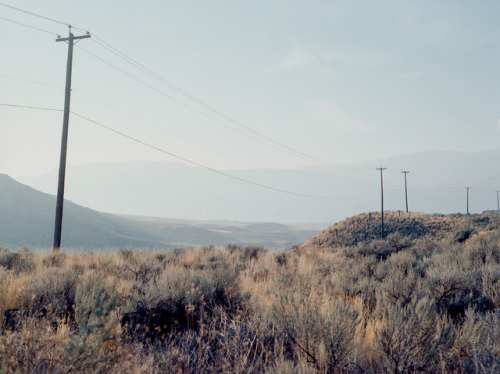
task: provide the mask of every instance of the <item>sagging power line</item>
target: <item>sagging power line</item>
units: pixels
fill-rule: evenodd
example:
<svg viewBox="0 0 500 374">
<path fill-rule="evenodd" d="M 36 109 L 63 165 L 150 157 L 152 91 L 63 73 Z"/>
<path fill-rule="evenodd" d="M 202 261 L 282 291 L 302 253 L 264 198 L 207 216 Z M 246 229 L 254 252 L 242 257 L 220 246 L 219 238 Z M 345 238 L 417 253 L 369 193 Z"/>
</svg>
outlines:
<svg viewBox="0 0 500 374">
<path fill-rule="evenodd" d="M 210 171 L 214 173 L 252 185 L 274 191 L 292 195 L 316 199 L 336 199 L 332 197 L 318 196 L 298 193 L 282 189 L 259 183 L 224 172 L 195 161 L 189 159 L 151 144 L 112 128 L 90 118 L 72 111 L 71 113 L 76 116 L 116 134 L 136 142 L 150 148 L 178 159 L 187 163 Z M 4 106 L 29 109 L 49 110 L 62 112 L 63 109 L 38 107 L 31 106 L 0 103 L 0 106 Z M 358 198 L 362 196 L 357 196 L 355 197 L 347 197 L 350 198 Z"/>
<path fill-rule="evenodd" d="M 275 145 L 291 152 L 299 156 L 310 160 L 316 162 L 329 164 L 330 162 L 313 157 L 286 145 L 259 132 L 253 129 L 219 110 L 169 81 L 137 61 L 100 38 L 97 38 L 99 41 L 93 40 L 98 44 L 136 68 L 177 92 L 186 98 L 235 125 Z"/>
<path fill-rule="evenodd" d="M 132 79 L 138 82 L 159 94 L 171 100 L 189 110 L 203 117 L 228 129 L 259 143 L 272 148 L 276 150 L 290 154 L 300 158 L 310 160 L 310 158 L 299 153 L 301 152 L 295 152 L 290 149 L 277 146 L 274 142 L 269 143 L 229 125 L 226 123 L 191 106 L 163 91 L 115 65 L 85 48 L 78 47 L 83 51 L 100 61 Z"/>
<path fill-rule="evenodd" d="M 73 112 L 73 115 L 77 116 L 96 125 L 108 130 L 114 133 L 134 141 L 138 143 L 161 152 L 185 162 L 224 176 L 259 187 L 287 194 L 304 197 L 318 199 L 327 199 L 327 197 L 316 196 L 312 195 L 298 193 L 282 189 L 277 188 L 238 177 L 234 175 L 209 167 L 200 163 L 192 161 L 188 159 L 145 142 L 139 139 L 126 134 L 112 128 L 101 123 L 84 116 L 77 113 Z"/>
<path fill-rule="evenodd" d="M 6 7 L 23 13 L 53 22 L 59 24 L 66 26 L 70 26 L 70 24 L 65 22 L 61 21 L 48 17 L 32 12 L 19 8 L 18 8 L 4 3 L 0 3 L 0 6 Z"/>
<path fill-rule="evenodd" d="M 53 32 L 37 27 L 33 26 L 17 21 L 12 20 L 4 17 L 0 17 L 1 20 L 16 24 L 21 26 L 39 31 L 50 34 L 51 35 L 56 35 L 58 34 Z"/>
<path fill-rule="evenodd" d="M 96 43 L 136 68 L 145 73 L 174 90 L 193 102 L 216 115 L 258 137 L 257 138 L 251 137 L 247 134 L 241 133 L 253 140 L 271 147 L 320 164 L 328 164 L 336 168 L 351 170 L 368 170 L 368 168 L 357 168 L 338 165 L 326 160 L 323 160 L 307 154 L 263 134 L 240 122 L 209 104 L 199 99 L 190 93 L 169 81 L 121 51 L 101 38 L 97 37 Z M 152 86 L 146 83 L 90 52 L 82 48 L 83 50 L 132 78 L 139 81 L 158 92 L 168 97 L 183 106 L 211 120 L 221 124 L 226 127 L 227 125 L 174 98 L 170 95 L 164 93 Z M 69 23 L 58 20 L 2 3 L 0 5 L 10 8 L 14 10 L 63 25 L 70 26 Z M 78 27 L 72 26 L 72 28 L 88 33 L 88 30 Z"/>
</svg>

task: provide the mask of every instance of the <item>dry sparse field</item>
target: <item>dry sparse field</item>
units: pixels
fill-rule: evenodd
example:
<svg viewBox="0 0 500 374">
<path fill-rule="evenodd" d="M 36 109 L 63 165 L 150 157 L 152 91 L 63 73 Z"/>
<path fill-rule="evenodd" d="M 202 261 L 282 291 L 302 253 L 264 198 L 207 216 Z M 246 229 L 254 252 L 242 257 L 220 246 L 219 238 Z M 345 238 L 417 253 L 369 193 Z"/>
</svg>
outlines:
<svg viewBox="0 0 500 374">
<path fill-rule="evenodd" d="M 230 245 L 223 249 L 209 247 L 162 252 L 121 250 L 117 253 L 71 254 L 0 250 L 0 372 L 41 373 L 97 372 L 136 373 L 199 373 L 203 372 L 246 373 L 378 373 L 393 372 L 491 373 L 500 371 L 500 219 L 496 214 L 483 215 L 465 219 L 440 239 L 406 237 L 395 233 L 382 240 L 359 241 L 356 245 L 309 245 L 280 252 L 268 251 L 261 247 L 241 247 Z"/>
</svg>

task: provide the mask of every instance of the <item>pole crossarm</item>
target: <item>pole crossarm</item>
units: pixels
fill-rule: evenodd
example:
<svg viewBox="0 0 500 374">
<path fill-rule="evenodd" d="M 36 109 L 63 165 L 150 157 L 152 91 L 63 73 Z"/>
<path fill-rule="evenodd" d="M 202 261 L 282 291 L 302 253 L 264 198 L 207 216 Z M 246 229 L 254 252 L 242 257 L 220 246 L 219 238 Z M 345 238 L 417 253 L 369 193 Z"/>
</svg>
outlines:
<svg viewBox="0 0 500 374">
<path fill-rule="evenodd" d="M 86 35 L 68 37 L 64 38 L 58 37 L 56 40 L 56 42 L 64 41 L 68 41 L 82 39 L 90 38 L 91 36 L 90 34 L 86 34 Z"/>
</svg>

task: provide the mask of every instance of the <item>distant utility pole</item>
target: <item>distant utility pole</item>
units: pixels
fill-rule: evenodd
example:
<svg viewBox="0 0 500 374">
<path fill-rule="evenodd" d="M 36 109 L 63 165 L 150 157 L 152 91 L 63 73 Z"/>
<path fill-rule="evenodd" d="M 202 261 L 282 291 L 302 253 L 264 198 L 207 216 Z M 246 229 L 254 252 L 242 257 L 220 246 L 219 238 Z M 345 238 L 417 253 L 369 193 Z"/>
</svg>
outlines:
<svg viewBox="0 0 500 374">
<path fill-rule="evenodd" d="M 385 170 L 388 168 L 384 168 L 380 167 L 381 168 L 376 168 L 376 170 L 380 170 L 381 182 L 381 238 L 385 237 L 384 236 L 384 206 L 383 201 L 384 203 L 383 196 L 383 170 Z"/>
<path fill-rule="evenodd" d="M 66 164 L 67 144 L 70 107 L 71 82 L 73 50 L 74 41 L 81 39 L 90 38 L 90 34 L 78 36 L 74 36 L 71 31 L 71 26 L 69 26 L 69 37 L 65 38 L 57 37 L 56 42 L 64 41 L 68 41 L 68 50 L 66 75 L 65 98 L 63 121 L 63 127 L 61 145 L 60 161 L 59 170 L 55 223 L 53 247 L 53 251 L 57 253 L 60 249 L 63 211 L 64 191 Z"/>
<path fill-rule="evenodd" d="M 469 215 L 469 193 L 470 187 L 466 187 L 467 191 L 467 215 Z"/>
<path fill-rule="evenodd" d="M 406 212 L 408 212 L 408 202 L 407 185 L 407 174 L 410 172 L 408 171 L 401 171 L 401 173 L 404 173 L 405 187 L 405 192 L 406 208 Z"/>
<path fill-rule="evenodd" d="M 499 190 L 496 190 L 497 198 L 497 211 L 499 211 L 500 213 L 500 203 L 499 194 Z"/>
</svg>

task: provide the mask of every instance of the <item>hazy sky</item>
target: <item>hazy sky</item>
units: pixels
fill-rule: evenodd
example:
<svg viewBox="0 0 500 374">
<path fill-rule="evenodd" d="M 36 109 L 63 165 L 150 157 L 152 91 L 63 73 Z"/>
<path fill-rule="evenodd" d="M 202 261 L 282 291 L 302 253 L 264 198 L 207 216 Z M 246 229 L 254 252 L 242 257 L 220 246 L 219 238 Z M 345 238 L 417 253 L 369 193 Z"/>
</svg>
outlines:
<svg viewBox="0 0 500 374">
<path fill-rule="evenodd" d="M 291 167 L 314 163 L 262 138 L 259 134 L 310 156 L 335 163 L 347 163 L 417 151 L 436 150 L 476 151 L 500 147 L 500 4 L 496 1 L 242 1 L 89 1 L 1 0 L 0 3 L 18 7 L 89 31 L 95 36 L 77 43 L 74 50 L 72 111 L 192 161 L 216 168 Z M 0 103 L 63 109 L 67 44 L 55 41 L 56 34 L 67 36 L 67 26 L 0 6 Z M 63 113 L 0 106 L 0 172 L 16 176 L 43 173 L 58 166 Z M 133 160 L 168 160 L 172 158 L 72 115 L 70 121 L 68 164 Z M 187 93 L 193 100 L 130 65 L 101 45 L 104 41 Z M 54 35 L 10 22 L 5 19 L 49 31 Z M 200 105 L 199 101 L 219 110 L 220 115 Z"/>
</svg>

